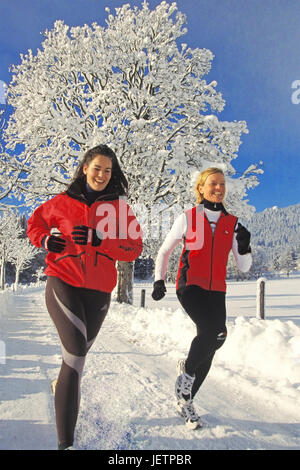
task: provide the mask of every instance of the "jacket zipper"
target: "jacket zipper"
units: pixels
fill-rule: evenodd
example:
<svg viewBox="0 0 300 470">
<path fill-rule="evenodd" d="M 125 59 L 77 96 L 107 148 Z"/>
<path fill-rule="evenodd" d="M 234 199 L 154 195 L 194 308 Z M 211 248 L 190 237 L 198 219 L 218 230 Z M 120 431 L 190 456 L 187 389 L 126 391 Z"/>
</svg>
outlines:
<svg viewBox="0 0 300 470">
<path fill-rule="evenodd" d="M 91 244 L 87 243 L 84 264 L 84 286 L 85 288 L 88 282 L 88 277 L 91 270 L 90 271 L 91 258 L 90 245 Z M 86 207 L 85 205 L 85 218 L 87 227 L 90 227 L 91 212 L 91 208 L 88 204 Z"/>
<path fill-rule="evenodd" d="M 213 259 L 213 255 L 214 239 L 214 234 L 212 234 L 212 238 L 211 253 L 211 268 L 210 279 L 209 290 L 211 290 L 212 278 L 212 273 Z M 215 229 L 216 231 L 216 228 Z"/>
<path fill-rule="evenodd" d="M 212 280 L 213 280 L 212 277 L 213 257 L 214 241 L 214 237 L 216 232 L 217 226 L 222 215 L 223 214 L 221 214 L 215 226 L 215 229 L 213 233 L 210 223 L 209 223 L 208 217 L 207 220 L 210 226 L 210 228 L 212 232 L 212 237 L 211 254 L 211 266 L 210 279 L 209 290 L 211 290 Z"/>
</svg>

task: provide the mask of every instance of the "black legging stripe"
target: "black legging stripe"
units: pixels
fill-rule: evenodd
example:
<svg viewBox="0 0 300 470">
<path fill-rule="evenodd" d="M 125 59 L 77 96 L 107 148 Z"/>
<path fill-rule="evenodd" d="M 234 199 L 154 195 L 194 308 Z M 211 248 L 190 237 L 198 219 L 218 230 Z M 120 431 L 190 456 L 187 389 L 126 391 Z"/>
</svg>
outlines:
<svg viewBox="0 0 300 470">
<path fill-rule="evenodd" d="M 59 447 L 63 448 L 73 445 L 74 433 L 78 415 L 80 402 L 80 386 L 86 355 L 96 338 L 107 313 L 110 303 L 110 294 L 89 289 L 77 288 L 69 285 L 55 277 L 48 277 L 46 287 L 46 304 L 50 315 L 58 331 L 62 350 L 62 363 L 55 391 L 55 405 L 56 419 Z"/>
<path fill-rule="evenodd" d="M 227 332 L 226 325 L 225 293 L 223 292 L 205 290 L 195 285 L 191 285 L 177 292 L 178 298 L 184 309 L 196 325 L 197 330 L 197 334 L 192 341 L 185 365 L 186 372 L 190 375 L 195 375 L 195 380 L 192 389 L 192 397 L 194 397 L 205 379 L 210 369 L 215 352 L 218 349 L 224 344 Z"/>
</svg>

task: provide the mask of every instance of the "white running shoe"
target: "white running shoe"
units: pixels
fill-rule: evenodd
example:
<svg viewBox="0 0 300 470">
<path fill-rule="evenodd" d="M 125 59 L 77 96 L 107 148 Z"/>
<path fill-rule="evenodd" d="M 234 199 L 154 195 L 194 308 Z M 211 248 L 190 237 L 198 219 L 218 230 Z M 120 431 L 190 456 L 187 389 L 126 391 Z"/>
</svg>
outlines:
<svg viewBox="0 0 300 470">
<path fill-rule="evenodd" d="M 178 401 L 183 403 L 183 405 L 186 401 L 191 400 L 191 392 L 193 383 L 195 379 L 196 378 L 189 375 L 185 372 L 185 359 L 182 359 L 178 361 L 177 366 L 177 379 L 175 385 L 175 394 Z"/>
<path fill-rule="evenodd" d="M 184 405 L 181 401 L 177 403 L 177 410 L 182 417 L 184 418 L 186 427 L 191 430 L 195 430 L 200 428 L 202 427 L 202 423 L 200 418 L 196 412 L 194 407 L 193 400 L 188 400 Z"/>
<path fill-rule="evenodd" d="M 196 413 L 191 395 L 192 388 L 195 378 L 189 375 L 185 371 L 185 359 L 180 359 L 177 364 L 177 378 L 175 386 L 175 392 L 177 400 L 177 410 L 184 419 L 187 427 L 192 430 L 202 427 L 202 424 L 200 418 Z"/>
</svg>

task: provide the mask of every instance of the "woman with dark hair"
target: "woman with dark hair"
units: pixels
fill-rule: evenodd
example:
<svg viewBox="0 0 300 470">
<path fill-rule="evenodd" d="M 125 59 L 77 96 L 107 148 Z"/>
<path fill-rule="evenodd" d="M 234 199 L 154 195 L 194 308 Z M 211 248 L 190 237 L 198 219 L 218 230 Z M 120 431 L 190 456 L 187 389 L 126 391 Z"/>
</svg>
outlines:
<svg viewBox="0 0 300 470">
<path fill-rule="evenodd" d="M 177 401 L 177 410 L 184 419 L 188 428 L 195 429 L 201 427 L 201 420 L 194 408 L 193 400 L 195 396 L 210 370 L 215 353 L 224 343 L 227 335 L 225 298 L 226 294 L 226 268 L 229 253 L 231 249 L 238 267 L 242 272 L 248 272 L 252 262 L 250 243 L 250 232 L 238 222 L 238 218 L 227 212 L 222 202 L 225 196 L 226 188 L 224 172 L 220 168 L 211 167 L 200 173 L 195 184 L 196 206 L 178 216 L 159 251 L 156 262 L 154 287 L 152 297 L 156 300 L 162 299 L 166 291 L 164 280 L 170 255 L 177 245 L 182 241 L 183 247 L 178 270 L 176 286 L 177 296 L 182 306 L 196 326 L 197 333 L 192 341 L 187 357 L 178 361 L 177 368 L 177 377 L 175 385 L 175 393 Z"/>
<path fill-rule="evenodd" d="M 107 145 L 100 145 L 87 151 L 75 174 L 73 179 L 67 190 L 38 207 L 28 221 L 27 235 L 36 247 L 43 247 L 47 250 L 46 265 L 47 280 L 45 297 L 48 311 L 57 329 L 62 349 L 62 365 L 55 388 L 55 407 L 58 438 L 58 449 L 63 450 L 73 448 L 74 434 L 80 403 L 80 384 L 87 353 L 95 340 L 108 311 L 110 303 L 111 293 L 117 282 L 116 260 L 125 261 L 134 261 L 142 252 L 142 236 L 140 227 L 131 209 L 124 199 L 127 192 L 128 184 L 114 152 Z"/>
<path fill-rule="evenodd" d="M 86 169 L 95 157 L 102 156 L 107 157 L 111 162 L 112 168 L 111 177 L 105 192 L 112 193 L 117 193 L 119 196 L 126 195 L 128 187 L 128 183 L 120 167 L 119 163 L 115 154 L 113 150 L 106 145 L 100 144 L 86 152 L 82 160 L 78 166 L 76 170 L 72 181 L 69 187 L 77 180 L 85 182 Z"/>
</svg>

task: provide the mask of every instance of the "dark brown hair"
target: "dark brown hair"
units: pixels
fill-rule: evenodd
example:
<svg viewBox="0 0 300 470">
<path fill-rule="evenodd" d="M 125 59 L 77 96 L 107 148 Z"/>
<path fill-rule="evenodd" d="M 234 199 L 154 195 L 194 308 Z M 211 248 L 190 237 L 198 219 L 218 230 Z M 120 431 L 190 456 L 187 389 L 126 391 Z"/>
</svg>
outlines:
<svg viewBox="0 0 300 470">
<path fill-rule="evenodd" d="M 112 174 L 107 189 L 110 193 L 115 193 L 121 196 L 127 194 L 128 187 L 128 183 L 123 171 L 122 171 L 115 153 L 111 148 L 104 144 L 100 144 L 100 145 L 88 150 L 84 155 L 76 170 L 71 184 L 76 180 L 86 180 L 86 176 L 83 172 L 83 166 L 85 165 L 89 166 L 89 165 L 96 156 L 101 155 L 110 158 L 112 165 Z"/>
</svg>

